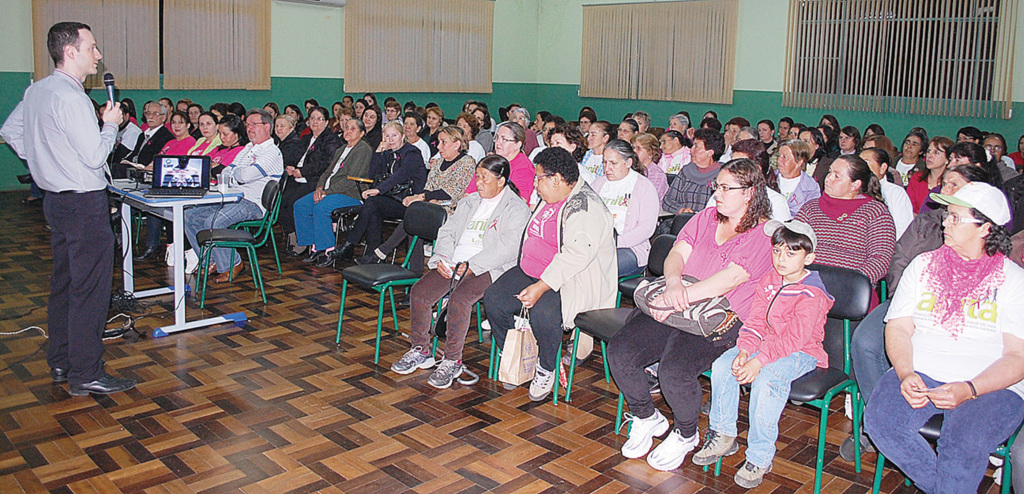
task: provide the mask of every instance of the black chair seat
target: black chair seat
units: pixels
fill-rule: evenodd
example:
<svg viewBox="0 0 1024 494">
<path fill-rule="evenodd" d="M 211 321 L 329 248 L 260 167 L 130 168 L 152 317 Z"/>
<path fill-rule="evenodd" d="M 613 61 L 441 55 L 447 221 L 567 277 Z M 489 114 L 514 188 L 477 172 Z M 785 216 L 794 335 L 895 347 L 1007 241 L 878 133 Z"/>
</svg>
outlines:
<svg viewBox="0 0 1024 494">
<path fill-rule="evenodd" d="M 618 288 L 621 294 L 626 297 L 632 298 L 636 289 L 641 282 L 645 280 L 653 281 L 656 277 L 642 277 L 640 278 L 634 278 L 626 280 L 620 282 Z"/>
<path fill-rule="evenodd" d="M 393 264 L 369 264 L 367 265 L 359 265 L 347 268 L 342 271 L 343 278 L 349 282 L 365 287 L 370 288 L 389 282 L 419 278 L 420 276 L 412 271 Z"/>
<path fill-rule="evenodd" d="M 941 429 L 943 422 L 943 415 L 935 415 L 923 426 L 919 429 L 919 433 L 928 440 L 936 440 L 939 438 Z"/>
<path fill-rule="evenodd" d="M 332 221 L 336 221 L 343 216 L 349 214 L 357 214 L 361 209 L 362 205 L 353 205 L 334 209 L 331 214 Z"/>
<path fill-rule="evenodd" d="M 609 309 L 601 309 L 588 311 L 578 314 L 574 321 L 576 326 L 583 332 L 589 334 L 598 339 L 607 342 L 623 327 L 628 316 L 635 309 L 627 308 L 613 308 Z"/>
<path fill-rule="evenodd" d="M 199 231 L 196 236 L 197 242 L 201 245 L 213 242 L 238 242 L 255 243 L 255 239 L 251 233 L 245 230 L 225 229 L 208 229 Z"/>
<path fill-rule="evenodd" d="M 824 397 L 827 391 L 832 388 L 849 379 L 846 373 L 839 369 L 831 368 L 826 369 L 820 368 L 816 368 L 812 371 L 799 378 L 791 384 L 790 400 L 802 403 L 809 402 Z"/>
</svg>

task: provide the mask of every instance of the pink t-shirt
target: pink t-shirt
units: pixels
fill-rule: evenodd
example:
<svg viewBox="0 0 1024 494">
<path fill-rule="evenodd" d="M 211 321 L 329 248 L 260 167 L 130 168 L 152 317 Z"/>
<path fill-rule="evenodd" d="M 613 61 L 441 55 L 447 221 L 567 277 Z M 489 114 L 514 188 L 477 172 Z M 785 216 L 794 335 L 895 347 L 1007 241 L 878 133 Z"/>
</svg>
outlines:
<svg viewBox="0 0 1024 494">
<path fill-rule="evenodd" d="M 226 166 L 233 163 L 235 157 L 240 153 L 244 146 L 236 146 L 232 148 L 224 149 L 219 147 L 210 153 L 211 159 L 211 168 L 220 165 Z"/>
<path fill-rule="evenodd" d="M 534 182 L 535 168 L 533 164 L 525 154 L 519 153 L 510 163 L 510 178 L 513 184 L 518 188 L 520 197 L 529 204 L 530 199 L 534 189 Z M 466 190 L 466 195 L 476 192 L 477 188 L 475 179 L 471 179 Z"/>
<path fill-rule="evenodd" d="M 525 274 L 533 278 L 539 279 L 558 251 L 558 216 L 566 200 L 553 204 L 545 204 L 527 226 L 527 236 L 522 245 L 523 254 L 520 264 Z"/>
<path fill-rule="evenodd" d="M 749 274 L 748 280 L 726 294 L 732 308 L 742 320 L 747 319 L 758 282 L 767 272 L 774 269 L 771 260 L 772 247 L 771 240 L 760 225 L 734 237 L 721 245 L 716 244 L 715 235 L 718 222 L 716 218 L 717 210 L 713 206 L 705 209 L 689 220 L 677 236 L 677 242 L 686 242 L 694 248 L 682 273 L 704 280 L 728 267 L 732 263 L 737 264 Z"/>
<path fill-rule="evenodd" d="M 173 139 L 166 144 L 161 150 L 160 155 L 166 155 L 183 156 L 188 155 L 192 147 L 196 145 L 196 139 L 190 136 L 186 136 L 185 138 L 179 140 L 177 139 Z"/>
</svg>

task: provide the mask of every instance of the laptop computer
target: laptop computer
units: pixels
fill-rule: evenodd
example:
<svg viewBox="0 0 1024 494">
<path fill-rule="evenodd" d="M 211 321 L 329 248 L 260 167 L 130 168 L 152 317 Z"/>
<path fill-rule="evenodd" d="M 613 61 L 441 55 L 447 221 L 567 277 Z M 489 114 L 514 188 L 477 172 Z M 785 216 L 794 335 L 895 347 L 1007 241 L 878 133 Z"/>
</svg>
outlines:
<svg viewBox="0 0 1024 494">
<path fill-rule="evenodd" d="M 210 186 L 210 176 L 211 160 L 209 156 L 187 156 L 157 155 L 153 163 L 153 180 L 151 189 L 144 193 L 145 197 L 180 197 L 191 198 L 204 197 Z"/>
</svg>

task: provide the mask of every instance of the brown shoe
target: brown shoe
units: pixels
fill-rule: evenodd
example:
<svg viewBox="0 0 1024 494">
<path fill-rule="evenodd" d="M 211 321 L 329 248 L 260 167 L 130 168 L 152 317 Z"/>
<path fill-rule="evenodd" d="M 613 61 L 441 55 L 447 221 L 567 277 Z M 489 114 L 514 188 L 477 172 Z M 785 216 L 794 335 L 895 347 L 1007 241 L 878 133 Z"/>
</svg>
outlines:
<svg viewBox="0 0 1024 494">
<path fill-rule="evenodd" d="M 237 279 L 243 270 L 243 264 L 240 262 L 232 268 L 230 272 L 222 273 L 214 279 L 214 283 L 220 284 L 227 283 L 235 279 Z"/>
</svg>

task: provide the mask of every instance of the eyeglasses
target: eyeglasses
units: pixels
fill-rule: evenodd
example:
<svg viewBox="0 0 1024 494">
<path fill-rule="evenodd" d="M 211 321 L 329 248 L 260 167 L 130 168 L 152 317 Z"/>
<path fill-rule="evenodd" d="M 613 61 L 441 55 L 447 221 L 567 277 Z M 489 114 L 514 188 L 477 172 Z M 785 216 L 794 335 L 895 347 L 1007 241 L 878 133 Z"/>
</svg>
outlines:
<svg viewBox="0 0 1024 494">
<path fill-rule="evenodd" d="M 1005 148 L 999 145 L 986 145 L 983 147 L 987 150 L 992 151 L 997 150 L 1001 151 Z"/>
<path fill-rule="evenodd" d="M 311 122 L 321 122 L 326 121 L 326 119 L 321 117 L 310 117 L 306 119 Z"/>
<path fill-rule="evenodd" d="M 548 174 L 535 175 L 534 177 L 534 181 L 535 183 L 541 179 L 554 176 L 556 174 L 552 173 L 546 173 Z"/>
<path fill-rule="evenodd" d="M 737 191 L 743 189 L 750 189 L 752 186 L 726 186 L 716 181 L 714 181 L 708 184 L 712 191 L 718 192 L 720 189 L 722 192 Z"/>
<path fill-rule="evenodd" d="M 957 225 L 966 223 L 981 224 L 985 222 L 976 218 L 969 218 L 960 216 L 953 214 L 948 211 L 943 211 L 942 216 L 942 221 L 944 222 L 949 218 L 952 224 Z"/>
</svg>

